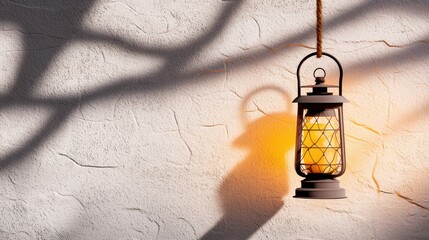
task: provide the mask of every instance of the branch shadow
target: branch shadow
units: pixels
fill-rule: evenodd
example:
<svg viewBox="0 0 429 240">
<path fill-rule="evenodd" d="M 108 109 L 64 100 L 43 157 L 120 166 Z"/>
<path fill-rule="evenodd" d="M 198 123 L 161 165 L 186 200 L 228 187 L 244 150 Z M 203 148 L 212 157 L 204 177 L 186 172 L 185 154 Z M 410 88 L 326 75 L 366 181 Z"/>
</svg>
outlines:
<svg viewBox="0 0 429 240">
<path fill-rule="evenodd" d="M 10 1 L 0 3 L 0 21 L 12 22 L 19 27 L 19 31 L 25 35 L 23 40 L 24 52 L 16 77 L 10 90 L 0 98 L 0 108 L 18 106 L 40 106 L 47 107 L 53 111 L 52 115 L 35 134 L 28 138 L 22 146 L 3 156 L 0 162 L 0 169 L 5 168 L 14 162 L 19 162 L 28 154 L 43 143 L 50 135 L 54 134 L 80 104 L 84 104 L 96 99 L 126 92 L 130 93 L 135 89 L 142 91 L 154 91 L 162 87 L 168 86 L 172 79 L 179 81 L 184 79 L 174 77 L 180 76 L 183 68 L 192 58 L 196 54 L 208 44 L 215 39 L 229 21 L 233 14 L 244 1 L 239 0 L 225 3 L 213 25 L 205 33 L 191 41 L 186 46 L 166 49 L 144 46 L 134 43 L 122 38 L 81 29 L 81 24 L 85 15 L 93 5 L 95 1 L 79 0 L 71 1 L 40 0 L 29 3 L 21 3 Z M 49 98 L 39 98 L 33 95 L 34 90 L 55 57 L 59 55 L 64 47 L 71 42 L 79 40 L 84 41 L 91 41 L 108 42 L 117 45 L 126 50 L 131 50 L 141 54 L 158 55 L 166 59 L 164 66 L 154 73 L 133 78 L 120 79 L 115 83 L 108 86 L 86 94 L 80 94 L 66 98 L 57 97 Z"/>
<path fill-rule="evenodd" d="M 12 23 L 19 28 L 18 30 L 23 36 L 22 43 L 24 55 L 22 56 L 19 68 L 12 87 L 8 94 L 17 97 L 32 96 L 32 90 L 36 88 L 43 75 L 54 59 L 74 37 L 80 31 L 81 23 L 86 13 L 93 5 L 96 0 L 88 0 L 58 1 L 50 0 L 46 1 L 40 0 L 29 2 L 9 1 L 1 3 L 0 20 Z"/>
<path fill-rule="evenodd" d="M 79 105 L 88 103 L 95 100 L 125 93 L 155 91 L 189 83 L 189 79 L 198 76 L 201 84 L 209 79 L 201 76 L 199 70 L 184 71 L 190 60 L 218 36 L 244 1 L 228 1 L 220 11 L 212 26 L 203 34 L 182 47 L 173 47 L 169 49 L 147 46 L 119 37 L 81 29 L 83 18 L 94 4 L 96 0 L 75 0 L 69 1 L 38 0 L 25 3 L 18 1 L 0 1 L 0 21 L 14 23 L 25 36 L 23 40 L 24 53 L 11 90 L 5 94 L 0 95 L 0 108 L 23 105 L 30 106 L 44 106 L 52 109 L 52 114 L 39 130 L 28 138 L 22 147 L 18 147 L 2 157 L 0 161 L 0 170 L 19 162 L 36 149 L 50 136 L 57 132 Z M 282 197 L 288 192 L 288 178 L 284 163 L 284 151 L 293 146 L 294 118 L 290 113 L 273 113 L 246 125 L 246 132 L 234 142 L 234 146 L 247 148 L 251 152 L 226 177 L 220 186 L 220 198 L 224 214 L 222 219 L 201 238 L 203 239 L 247 239 L 279 211 L 283 205 Z M 119 78 L 115 83 L 84 93 L 66 97 L 41 97 L 33 96 L 33 92 L 54 60 L 69 43 L 75 41 L 89 41 L 109 43 L 140 54 L 159 56 L 165 58 L 166 62 L 157 72 L 130 78 Z M 429 9 L 429 1 L 418 1 L 411 3 L 400 1 L 377 0 L 363 2 L 355 7 L 325 22 L 325 29 L 339 28 L 352 21 L 366 17 L 369 13 L 380 10 L 388 6 L 393 6 L 398 10 L 426 16 Z M 276 51 L 255 52 L 232 57 L 227 60 L 235 62 L 234 67 L 241 68 L 257 61 L 262 61 L 285 51 L 287 44 L 301 42 L 312 37 L 314 32 L 311 27 L 297 34 L 290 36 L 275 43 Z M 376 62 L 390 68 L 399 63 L 417 61 L 428 56 L 428 45 L 422 44 L 398 51 L 395 53 L 379 57 Z M 365 71 L 373 66 L 369 62 L 364 64 L 357 63 L 344 67 L 352 72 L 358 69 Z M 215 61 L 204 64 L 201 68 L 210 69 L 224 62 Z M 278 137 L 288 137 L 283 140 Z M 273 145 L 266 144 L 273 141 Z"/>
<path fill-rule="evenodd" d="M 287 167 L 285 159 L 285 153 L 294 147 L 295 139 L 295 116 L 286 112 L 267 114 L 251 122 L 244 121 L 246 125 L 245 132 L 232 143 L 234 147 L 248 149 L 249 155 L 238 163 L 223 180 L 219 188 L 220 201 L 224 216 L 208 231 L 200 239 L 204 240 L 219 239 L 247 239 L 261 227 L 281 209 L 284 203 L 282 198 L 288 193 L 289 188 Z M 280 88 L 267 86 L 254 91 L 244 98 L 242 112 L 246 113 L 244 109 L 251 97 L 264 90 L 272 90 L 284 94 L 286 101 L 290 100 Z"/>
<path fill-rule="evenodd" d="M 154 91 L 185 84 L 191 79 L 198 76 L 201 83 L 208 80 L 200 75 L 200 70 L 183 71 L 189 60 L 216 38 L 227 25 L 233 15 L 237 11 L 244 1 L 227 1 L 214 21 L 214 25 L 203 34 L 182 47 L 162 48 L 147 46 L 129 41 L 123 38 L 93 31 L 83 30 L 81 25 L 84 16 L 94 4 L 95 0 L 77 0 L 71 1 L 37 0 L 30 3 L 21 3 L 17 1 L 0 2 L 0 21 L 11 22 L 20 27 L 20 32 L 25 33 L 24 44 L 24 55 L 12 88 L 8 93 L 0 95 L 0 107 L 22 105 L 31 106 L 35 105 L 49 107 L 55 111 L 53 115 L 63 115 L 50 119 L 32 136 L 22 146 L 3 156 L 0 162 L 0 169 L 4 168 L 14 162 L 21 161 L 26 155 L 39 146 L 63 124 L 79 104 L 85 104 L 98 99 L 126 93 Z M 119 78 L 116 82 L 88 92 L 66 97 L 32 96 L 32 91 L 37 85 L 55 57 L 60 53 L 64 46 L 73 41 L 79 41 L 102 42 L 114 44 L 125 50 L 133 51 L 140 54 L 155 55 L 165 58 L 166 62 L 158 71 L 146 75 L 128 78 Z M 324 25 L 325 29 L 337 28 L 386 7 L 392 7 L 398 10 L 426 16 L 429 5 L 429 1 L 417 1 L 410 4 L 399 1 L 394 1 L 380 0 L 378 1 L 366 1 L 345 12 L 326 21 Z M 285 51 L 286 47 L 289 43 L 301 42 L 312 37 L 314 31 L 311 27 L 299 33 L 281 40 L 275 44 L 275 51 L 254 52 L 228 58 L 228 61 L 235 62 L 233 67 L 240 68 L 257 61 L 262 61 Z M 390 55 L 380 57 L 377 61 L 387 68 L 404 61 L 416 61 L 427 56 L 428 44 L 411 47 Z M 223 63 L 223 60 L 203 65 L 201 69 L 210 69 Z M 356 63 L 351 66 L 345 66 L 346 70 L 362 69 L 361 63 Z M 368 64 L 362 67 L 372 67 Z"/>
</svg>

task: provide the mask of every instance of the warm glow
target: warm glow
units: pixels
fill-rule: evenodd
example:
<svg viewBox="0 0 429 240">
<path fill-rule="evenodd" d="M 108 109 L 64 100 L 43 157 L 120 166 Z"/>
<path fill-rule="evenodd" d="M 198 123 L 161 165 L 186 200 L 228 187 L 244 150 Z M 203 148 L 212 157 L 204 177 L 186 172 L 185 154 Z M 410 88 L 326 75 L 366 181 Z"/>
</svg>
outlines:
<svg viewBox="0 0 429 240">
<path fill-rule="evenodd" d="M 262 212 L 274 206 L 269 206 L 264 202 L 268 201 L 271 203 L 276 202 L 275 206 L 282 207 L 282 197 L 288 193 L 288 184 L 287 167 L 285 157 L 286 153 L 294 147 L 295 121 L 295 116 L 284 113 L 274 113 L 262 117 L 248 124 L 244 133 L 234 141 L 234 146 L 247 149 L 249 151 L 246 157 L 240 160 L 238 164 L 233 168 L 225 178 L 220 188 L 221 200 L 227 212 L 235 212 L 240 216 L 258 208 Z M 242 208 L 248 205 L 242 203 L 250 204 L 252 209 Z"/>
<path fill-rule="evenodd" d="M 324 117 L 320 116 L 316 117 L 312 116 L 313 117 L 306 117 L 303 130 L 303 144 L 302 146 L 303 162 L 306 171 L 310 173 L 334 173 L 339 170 L 339 164 L 341 163 L 340 152 L 339 132 L 335 122 L 332 120 L 336 117 Z"/>
</svg>

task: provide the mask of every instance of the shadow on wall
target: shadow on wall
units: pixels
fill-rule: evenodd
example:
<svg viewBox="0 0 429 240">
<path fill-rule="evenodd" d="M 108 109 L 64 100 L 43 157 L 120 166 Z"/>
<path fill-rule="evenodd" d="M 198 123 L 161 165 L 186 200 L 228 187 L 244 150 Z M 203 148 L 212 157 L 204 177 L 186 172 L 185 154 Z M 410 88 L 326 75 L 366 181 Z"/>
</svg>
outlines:
<svg viewBox="0 0 429 240">
<path fill-rule="evenodd" d="M 247 239 L 277 213 L 282 207 L 284 203 L 282 198 L 288 193 L 289 184 L 285 154 L 294 147 L 295 139 L 295 116 L 289 113 L 281 113 L 265 114 L 264 112 L 264 116 L 250 123 L 245 119 L 246 127 L 246 131 L 233 142 L 234 147 L 245 148 L 250 152 L 246 158 L 238 163 L 224 179 L 220 186 L 219 191 L 221 206 L 223 210 L 223 218 L 200 239 L 204 240 L 215 239 Z M 252 96 L 263 90 L 274 90 L 285 94 L 280 88 L 272 87 L 264 87 L 252 92 L 244 100 L 242 112 L 246 113 L 244 108 Z"/>
<path fill-rule="evenodd" d="M 27 1 L 0 1 L 0 21 L 12 23 L 18 27 L 23 36 L 23 55 L 12 88 L 5 94 L 0 95 L 0 108 L 15 107 L 20 105 L 49 107 L 52 111 L 50 118 L 40 126 L 39 130 L 27 138 L 23 145 L 2 156 L 0 162 L 0 169 L 18 163 L 40 146 L 44 141 L 55 133 L 68 119 L 71 113 L 81 104 L 87 104 L 92 101 L 125 93 L 155 91 L 169 88 L 173 88 L 177 85 L 188 84 L 193 77 L 199 76 L 199 83 L 203 84 L 207 80 L 199 75 L 200 70 L 183 71 L 193 57 L 198 54 L 221 34 L 243 1 L 226 1 L 215 19 L 210 20 L 214 23 L 204 34 L 191 40 L 183 46 L 166 48 L 147 46 L 120 37 L 98 32 L 92 32 L 82 29 L 82 20 L 94 4 L 95 0 L 41 0 Z M 220 199 L 224 214 L 222 219 L 201 238 L 204 239 L 246 239 L 277 213 L 283 204 L 282 198 L 288 191 L 288 178 L 284 155 L 294 145 L 295 119 L 290 113 L 275 113 L 266 115 L 246 125 L 246 132 L 234 142 L 234 146 L 249 148 L 249 155 L 238 164 L 225 178 L 220 187 Z M 112 44 L 124 50 L 146 55 L 158 56 L 166 60 L 165 65 L 153 73 L 129 78 L 118 78 L 115 83 L 100 87 L 94 90 L 67 97 L 49 96 L 38 97 L 33 95 L 33 91 L 42 80 L 48 68 L 67 44 L 75 41 L 100 42 Z M 327 20 L 324 25 L 325 30 L 348 27 L 348 23 L 364 18 L 369 18 L 376 13 L 390 7 L 402 13 L 406 12 L 426 17 L 429 6 L 429 1 L 425 0 L 415 1 L 411 4 L 404 1 L 378 0 L 363 1 L 355 7 Z M 280 40 L 274 44 L 276 51 L 252 52 L 230 57 L 227 61 L 234 62 L 236 67 L 242 67 L 257 61 L 263 60 L 284 52 L 289 43 L 301 43 L 313 37 L 314 29 L 310 27 L 305 30 Z M 418 61 L 427 57 L 428 44 L 419 44 L 377 58 L 376 62 L 386 68 L 391 68 L 397 63 Z M 359 70 L 365 72 L 372 67 L 372 62 L 363 63 L 359 62 L 344 67 L 351 72 Z M 222 64 L 223 60 L 209 62 L 201 69 L 211 69 Z"/>
<path fill-rule="evenodd" d="M 189 80 L 198 74 L 194 72 L 189 74 L 182 71 L 185 65 L 208 44 L 214 40 L 222 32 L 231 17 L 243 1 L 239 0 L 225 3 L 217 16 L 214 24 L 202 34 L 189 41 L 185 46 L 171 47 L 153 47 L 130 41 L 121 37 L 83 29 L 82 24 L 83 18 L 89 11 L 96 1 L 92 0 L 59 0 L 38 0 L 29 2 L 19 1 L 0 1 L 0 22 L 11 22 L 23 36 L 23 56 L 19 65 L 17 74 L 10 90 L 6 93 L 0 95 L 0 108 L 23 106 L 42 106 L 51 110 L 52 114 L 31 136 L 27 136 L 26 141 L 18 147 L 2 155 L 0 162 L 0 169 L 21 161 L 32 151 L 40 146 L 46 139 L 59 130 L 69 117 L 79 106 L 101 98 L 107 98 L 111 96 L 125 93 L 153 91 L 175 84 L 180 81 Z M 152 73 L 146 75 L 119 79 L 114 83 L 89 92 L 83 92 L 69 97 L 34 96 L 33 92 L 37 87 L 51 63 L 69 43 L 78 41 L 95 42 L 103 42 L 118 46 L 123 50 L 135 52 L 144 55 L 158 56 L 166 60 L 164 66 Z"/>
<path fill-rule="evenodd" d="M 32 106 L 42 106 L 50 109 L 52 114 L 22 145 L 1 156 L 0 169 L 21 161 L 30 153 L 36 149 L 62 126 L 73 112 L 81 105 L 96 100 L 126 93 L 154 91 L 185 84 L 194 77 L 199 76 L 199 81 L 202 85 L 207 79 L 200 77 L 201 70 L 184 71 L 185 67 L 194 56 L 198 54 L 222 33 L 232 17 L 242 4 L 242 0 L 224 2 L 222 8 L 216 18 L 213 25 L 202 34 L 196 37 L 183 46 L 173 47 L 163 47 L 149 46 L 105 33 L 86 30 L 82 29 L 82 20 L 94 4 L 95 0 L 74 0 L 70 1 L 62 0 L 56 1 L 52 0 L 18 1 L 0 1 L 0 21 L 13 23 L 24 36 L 23 40 L 24 52 L 14 83 L 10 91 L 0 96 L 0 107 Z M 118 78 L 114 83 L 102 86 L 97 89 L 66 97 L 50 96 L 37 97 L 32 95 L 34 90 L 42 79 L 45 72 L 55 58 L 68 43 L 76 41 L 101 42 L 112 44 L 124 50 L 146 55 L 156 56 L 166 59 L 165 65 L 156 72 L 145 75 L 127 78 Z M 429 2 L 425 0 L 416 1 L 412 4 L 395 1 L 382 0 L 376 1 L 363 1 L 353 8 L 327 20 L 324 25 L 326 30 L 342 27 L 346 24 L 389 7 L 401 11 L 425 16 L 429 7 Z M 263 60 L 284 52 L 286 46 L 291 43 L 300 43 L 313 37 L 314 28 L 308 29 L 280 40 L 274 44 L 276 51 L 255 52 L 229 57 L 227 61 L 234 62 L 236 67 L 242 67 L 257 61 Z M 404 61 L 415 61 L 427 56 L 428 44 L 420 44 L 405 49 L 393 54 L 380 57 L 377 62 L 387 68 Z M 373 66 L 356 63 L 345 68 L 350 71 L 357 69 L 364 70 Z M 207 63 L 202 69 L 211 69 L 222 64 L 224 60 Z"/>
</svg>

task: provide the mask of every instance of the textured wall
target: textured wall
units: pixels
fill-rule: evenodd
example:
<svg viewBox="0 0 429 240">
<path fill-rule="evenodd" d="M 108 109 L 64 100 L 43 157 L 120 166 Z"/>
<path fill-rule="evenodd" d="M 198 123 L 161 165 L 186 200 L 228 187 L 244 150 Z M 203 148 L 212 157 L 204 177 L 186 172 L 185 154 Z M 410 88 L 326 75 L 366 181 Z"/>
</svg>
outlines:
<svg viewBox="0 0 429 240">
<path fill-rule="evenodd" d="M 429 1 L 378 1 L 324 1 L 324 50 L 336 56 L 345 69 L 344 96 L 350 100 L 345 106 L 345 120 L 348 168 L 340 180 L 349 198 L 342 200 L 305 200 L 291 198 L 301 179 L 293 170 L 296 106 L 290 103 L 296 95 L 296 66 L 304 56 L 315 50 L 315 1 L 273 0 L 222 1 L 96 0 L 0 0 L 0 239 L 244 239 L 249 237 L 253 239 L 429 239 L 429 150 L 428 146 L 429 126 Z M 339 74 L 336 67 L 330 60 L 313 58 L 303 69 L 304 82 L 311 83 L 312 68 L 323 65 L 328 73 L 328 82 L 334 83 Z"/>
</svg>

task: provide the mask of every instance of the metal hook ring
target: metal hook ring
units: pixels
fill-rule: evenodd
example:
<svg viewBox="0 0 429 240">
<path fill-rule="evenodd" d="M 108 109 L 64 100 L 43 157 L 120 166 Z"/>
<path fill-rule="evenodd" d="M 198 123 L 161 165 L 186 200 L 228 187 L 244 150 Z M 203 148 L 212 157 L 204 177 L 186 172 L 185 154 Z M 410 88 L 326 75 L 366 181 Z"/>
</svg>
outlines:
<svg viewBox="0 0 429 240">
<path fill-rule="evenodd" d="M 322 70 L 324 74 L 323 73 L 323 78 L 327 77 L 326 76 L 326 73 L 324 69 L 320 67 L 318 68 L 316 68 L 313 73 L 313 77 L 316 78 L 316 74 L 315 76 L 317 70 Z"/>
</svg>

